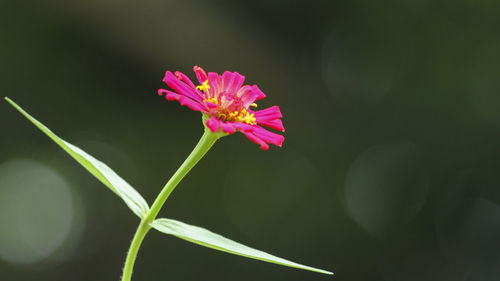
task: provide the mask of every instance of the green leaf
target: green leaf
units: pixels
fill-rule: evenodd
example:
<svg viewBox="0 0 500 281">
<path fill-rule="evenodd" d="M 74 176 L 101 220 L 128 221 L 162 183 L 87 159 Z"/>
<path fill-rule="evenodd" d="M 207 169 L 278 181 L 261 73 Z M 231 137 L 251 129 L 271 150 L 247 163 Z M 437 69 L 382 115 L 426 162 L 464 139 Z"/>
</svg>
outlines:
<svg viewBox="0 0 500 281">
<path fill-rule="evenodd" d="M 156 220 L 152 223 L 152 227 L 163 233 L 169 234 L 196 244 L 229 253 L 268 262 L 301 269 L 332 275 L 334 273 L 323 270 L 303 265 L 286 260 L 269 254 L 246 246 L 231 240 L 200 227 L 190 225 L 171 219 L 162 218 Z"/>
<path fill-rule="evenodd" d="M 85 152 L 79 148 L 65 141 L 57 136 L 49 129 L 30 115 L 14 102 L 5 96 L 5 98 L 8 102 L 57 144 L 69 154 L 92 174 L 116 194 L 122 198 L 130 209 L 142 219 L 148 211 L 149 207 L 147 203 L 137 191 L 105 164 Z"/>
</svg>

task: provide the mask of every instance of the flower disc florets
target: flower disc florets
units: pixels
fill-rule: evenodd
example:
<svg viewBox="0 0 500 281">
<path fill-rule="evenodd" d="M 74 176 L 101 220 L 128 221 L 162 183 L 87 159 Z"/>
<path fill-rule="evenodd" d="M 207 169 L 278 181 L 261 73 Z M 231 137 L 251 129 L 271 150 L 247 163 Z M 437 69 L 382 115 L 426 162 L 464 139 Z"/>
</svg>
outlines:
<svg viewBox="0 0 500 281">
<path fill-rule="evenodd" d="M 269 149 L 268 142 L 281 147 L 284 140 L 284 136 L 268 131 L 259 125 L 266 126 L 277 130 L 285 131 L 281 120 L 282 115 L 278 106 L 273 106 L 269 108 L 257 111 L 250 109 L 257 107 L 256 101 L 266 96 L 256 85 L 243 85 L 245 77 L 239 73 L 226 71 L 221 75 L 214 72 L 206 73 L 201 67 L 195 66 L 194 69 L 199 85 L 195 85 L 186 75 L 180 72 L 175 72 L 175 76 L 172 72 L 167 71 L 163 80 L 173 91 L 162 89 L 158 90 L 159 95 L 164 95 L 169 100 L 176 100 L 194 110 L 201 112 L 205 115 L 210 116 L 204 124 L 214 133 L 220 131 L 229 134 L 239 131 L 243 133 L 251 140 L 260 145 L 261 149 Z"/>
</svg>

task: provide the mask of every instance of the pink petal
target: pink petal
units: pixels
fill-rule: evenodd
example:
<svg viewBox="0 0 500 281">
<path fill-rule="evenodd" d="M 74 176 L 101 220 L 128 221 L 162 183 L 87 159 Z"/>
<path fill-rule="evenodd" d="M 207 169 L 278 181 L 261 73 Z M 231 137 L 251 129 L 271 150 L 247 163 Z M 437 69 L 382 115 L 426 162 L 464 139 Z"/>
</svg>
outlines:
<svg viewBox="0 0 500 281">
<path fill-rule="evenodd" d="M 226 91 L 227 88 L 232 86 L 234 78 L 233 73 L 229 71 L 225 71 L 222 75 L 223 89 L 223 91 Z"/>
<path fill-rule="evenodd" d="M 254 112 L 254 115 L 256 119 L 259 124 L 264 125 L 268 127 L 282 131 L 285 131 L 281 119 L 282 115 L 278 106 L 273 106 L 269 108 Z"/>
<path fill-rule="evenodd" d="M 222 131 L 226 133 L 232 134 L 236 131 L 233 125 L 229 123 L 221 122 Z"/>
<path fill-rule="evenodd" d="M 203 84 L 208 78 L 206 73 L 205 70 L 198 66 L 194 66 L 194 68 L 193 69 L 200 84 Z"/>
<path fill-rule="evenodd" d="M 218 132 L 222 128 L 223 132 L 231 134 L 233 134 L 236 130 L 240 131 L 244 133 L 249 133 L 254 131 L 255 126 L 250 125 L 245 123 L 237 122 L 225 122 L 219 119 L 215 116 L 213 116 L 208 120 L 207 120 L 206 124 L 212 132 Z"/>
<path fill-rule="evenodd" d="M 197 88 L 196 87 L 192 81 L 191 81 L 189 77 L 186 76 L 186 75 L 179 71 L 177 71 L 173 74 L 180 80 L 183 81 L 189 85 L 190 87 L 195 88 Z"/>
<path fill-rule="evenodd" d="M 220 77 L 217 73 L 213 72 L 209 72 L 208 75 L 208 83 L 210 87 L 208 90 L 211 97 L 216 97 L 215 95 L 221 92 L 222 90 L 222 81 Z"/>
<path fill-rule="evenodd" d="M 255 92 L 257 96 L 255 100 L 259 100 L 265 98 L 266 96 L 260 89 L 257 85 L 253 85 L 252 88 L 254 89 L 251 89 Z"/>
<path fill-rule="evenodd" d="M 176 77 L 169 71 L 167 71 L 163 80 L 168 86 L 174 90 L 179 94 L 186 96 L 198 101 L 202 101 L 203 99 L 195 90 L 195 89 L 190 87 L 185 83 L 181 81 Z"/>
<path fill-rule="evenodd" d="M 253 133 L 254 134 L 259 138 L 268 143 L 271 143 L 276 145 L 277 146 L 281 147 L 284 140 L 284 136 L 271 132 L 259 126 L 255 126 Z"/>
<path fill-rule="evenodd" d="M 233 124 L 226 123 L 221 120 L 220 120 L 215 116 L 213 116 L 206 121 L 206 124 L 209 129 L 214 133 L 219 132 L 220 128 L 222 128 L 222 131 L 226 133 L 232 134 L 235 132 L 235 128 L 231 125 Z"/>
<path fill-rule="evenodd" d="M 252 140 L 254 143 L 259 144 L 261 149 L 263 150 L 267 150 L 269 149 L 269 145 L 261 139 L 257 137 L 257 136 L 252 133 L 248 132 L 244 132 L 244 133 L 248 139 Z"/>
<path fill-rule="evenodd" d="M 203 103 L 210 109 L 217 109 L 218 105 L 212 102 L 206 101 Z"/>
<path fill-rule="evenodd" d="M 229 122 L 227 123 L 231 123 L 233 127 L 239 131 L 244 132 L 253 132 L 255 126 L 244 123 L 238 122 Z"/>
<path fill-rule="evenodd" d="M 261 98 L 265 97 L 265 95 L 256 85 L 250 86 L 246 85 L 239 90 L 243 92 L 241 92 L 237 93 L 241 96 L 241 99 L 245 107 L 247 108 L 253 103 L 257 100 L 261 99 Z"/>
<path fill-rule="evenodd" d="M 233 93 L 237 93 L 243 84 L 245 79 L 245 77 L 237 72 L 232 73 L 234 72 L 225 71 L 222 76 L 223 86 L 223 90 L 224 92 Z"/>
<path fill-rule="evenodd" d="M 219 130 L 221 126 L 221 120 L 217 119 L 216 116 L 213 116 L 206 121 L 206 125 L 213 133 L 219 132 Z"/>
<path fill-rule="evenodd" d="M 283 132 L 285 131 L 285 129 L 282 123 L 281 119 L 265 120 L 261 120 L 257 118 L 256 118 L 258 124 L 266 126 L 274 129 L 279 130 Z"/>
<path fill-rule="evenodd" d="M 282 115 L 278 106 L 274 106 L 261 110 L 257 111 L 254 113 L 256 118 L 258 118 L 262 120 L 270 120 L 280 118 L 282 117 Z"/>
<path fill-rule="evenodd" d="M 243 97 L 241 96 L 246 95 L 246 93 L 252 90 L 252 86 L 248 85 L 245 85 L 239 89 L 237 93 L 238 98 L 239 97 Z"/>
<path fill-rule="evenodd" d="M 202 104 L 187 97 L 171 91 L 164 89 L 159 89 L 158 92 L 159 95 L 163 95 L 163 93 L 166 93 L 165 98 L 170 101 L 173 100 L 178 100 L 181 105 L 185 105 L 192 109 L 193 110 L 203 112 L 207 111 L 203 105 L 204 104 Z"/>
</svg>

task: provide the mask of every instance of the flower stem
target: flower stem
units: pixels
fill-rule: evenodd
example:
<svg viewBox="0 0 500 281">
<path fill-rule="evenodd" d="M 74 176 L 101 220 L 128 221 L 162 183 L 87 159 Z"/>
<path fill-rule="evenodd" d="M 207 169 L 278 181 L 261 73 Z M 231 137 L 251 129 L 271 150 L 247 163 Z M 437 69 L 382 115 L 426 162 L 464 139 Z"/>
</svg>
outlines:
<svg viewBox="0 0 500 281">
<path fill-rule="evenodd" d="M 145 236 L 151 227 L 145 220 L 141 220 L 139 227 L 137 229 L 129 249 L 125 263 L 124 269 L 123 270 L 122 281 L 130 281 L 137 254 L 139 250 L 141 244 Z"/>
<path fill-rule="evenodd" d="M 137 254 L 144 238 L 151 227 L 151 224 L 157 216 L 163 205 L 178 184 L 184 177 L 208 151 L 218 139 L 225 134 L 219 133 L 212 133 L 209 129 L 205 127 L 205 131 L 203 135 L 196 146 L 188 157 L 178 169 L 163 188 L 155 200 L 153 204 L 142 220 L 137 229 L 129 249 L 123 270 L 122 281 L 130 281 Z"/>
</svg>

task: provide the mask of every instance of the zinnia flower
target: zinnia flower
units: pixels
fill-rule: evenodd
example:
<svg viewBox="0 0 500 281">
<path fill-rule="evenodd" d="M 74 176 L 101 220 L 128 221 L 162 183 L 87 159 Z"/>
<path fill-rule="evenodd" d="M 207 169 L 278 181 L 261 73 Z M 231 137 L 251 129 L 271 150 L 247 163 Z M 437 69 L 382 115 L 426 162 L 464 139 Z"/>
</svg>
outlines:
<svg viewBox="0 0 500 281">
<path fill-rule="evenodd" d="M 167 71 L 163 80 L 173 91 L 165 89 L 158 89 L 159 96 L 165 94 L 166 100 L 177 100 L 182 105 L 187 106 L 193 110 L 203 112 L 206 120 L 205 125 L 214 133 L 221 131 L 230 135 L 238 131 L 242 132 L 251 140 L 260 145 L 260 149 L 267 150 L 270 143 L 281 147 L 284 140 L 283 136 L 264 129 L 261 125 L 278 130 L 285 131 L 281 119 L 282 115 L 278 106 L 274 106 L 261 110 L 254 111 L 250 107 L 257 108 L 256 101 L 267 97 L 256 85 L 243 85 L 245 77 L 237 72 L 225 71 L 222 75 L 212 72 L 207 73 L 200 67 L 194 65 L 194 71 L 199 82 L 197 86 L 183 73 L 176 71 L 174 75 L 171 71 Z"/>
</svg>

